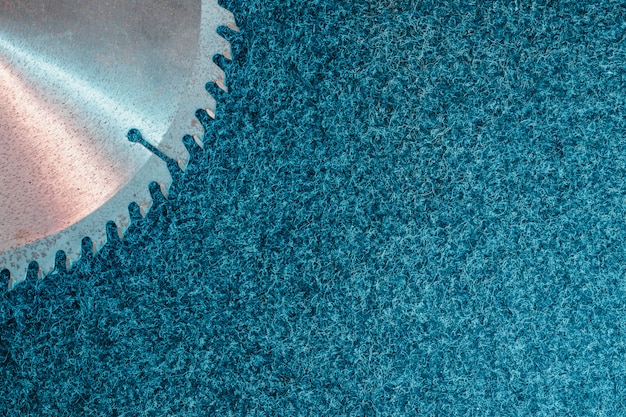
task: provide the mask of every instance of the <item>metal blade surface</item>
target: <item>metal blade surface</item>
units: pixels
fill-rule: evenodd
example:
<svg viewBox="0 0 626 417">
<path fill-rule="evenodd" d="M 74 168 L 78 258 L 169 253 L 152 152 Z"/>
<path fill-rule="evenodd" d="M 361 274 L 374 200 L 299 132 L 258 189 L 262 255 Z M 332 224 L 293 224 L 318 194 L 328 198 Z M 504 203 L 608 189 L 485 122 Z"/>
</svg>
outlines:
<svg viewBox="0 0 626 417">
<path fill-rule="evenodd" d="M 236 29 L 233 16 L 213 0 L 162 1 L 92 0 L 51 0 L 35 2 L 28 0 L 0 0 L 0 178 L 0 268 L 9 268 L 13 273 L 22 274 L 31 260 L 37 260 L 47 271 L 53 267 L 56 250 L 63 250 L 74 260 L 80 255 L 81 237 L 90 236 L 98 247 L 105 242 L 105 223 L 112 219 L 122 230 L 129 224 L 128 205 L 133 200 L 146 209 L 151 204 L 148 183 L 155 180 L 166 187 L 171 180 L 165 163 L 140 144 L 128 142 L 126 135 L 131 128 L 138 128 L 146 140 L 184 167 L 188 156 L 181 140 L 184 133 L 200 137 L 201 127 L 195 118 L 195 109 L 202 108 L 212 112 L 216 103 L 204 89 L 205 82 L 223 80 L 223 72 L 211 60 L 216 53 L 230 57 L 229 44 L 215 32 L 220 24 Z"/>
</svg>

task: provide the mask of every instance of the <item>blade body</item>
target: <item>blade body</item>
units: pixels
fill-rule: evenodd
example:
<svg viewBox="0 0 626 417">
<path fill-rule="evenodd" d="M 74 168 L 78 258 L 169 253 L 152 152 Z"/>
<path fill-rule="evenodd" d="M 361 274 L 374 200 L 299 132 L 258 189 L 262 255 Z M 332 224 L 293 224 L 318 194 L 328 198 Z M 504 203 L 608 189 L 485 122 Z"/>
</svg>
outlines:
<svg viewBox="0 0 626 417">
<path fill-rule="evenodd" d="M 53 0 L 38 2 L 27 0 L 2 0 L 0 4 L 0 177 L 0 269 L 7 266 L 13 273 L 25 268 L 32 259 L 46 264 L 43 269 L 50 270 L 57 249 L 63 249 L 74 260 L 80 253 L 80 238 L 90 235 L 99 247 L 105 239 L 104 224 L 112 219 L 123 229 L 128 223 L 128 204 L 133 200 L 145 208 L 152 204 L 147 186 L 151 180 L 168 186 L 170 178 L 164 163 L 139 144 L 127 141 L 126 132 L 137 127 L 149 142 L 184 166 L 188 156 L 181 140 L 184 134 L 200 135 L 200 127 L 194 116 L 196 108 L 214 109 L 215 103 L 203 87 L 206 82 L 223 80 L 223 72 L 211 61 L 214 54 L 229 55 L 229 44 L 215 32 L 218 25 L 226 25 L 236 29 L 232 15 L 217 5 L 217 0 L 160 1 L 142 0 L 81 0 L 77 1 Z"/>
</svg>

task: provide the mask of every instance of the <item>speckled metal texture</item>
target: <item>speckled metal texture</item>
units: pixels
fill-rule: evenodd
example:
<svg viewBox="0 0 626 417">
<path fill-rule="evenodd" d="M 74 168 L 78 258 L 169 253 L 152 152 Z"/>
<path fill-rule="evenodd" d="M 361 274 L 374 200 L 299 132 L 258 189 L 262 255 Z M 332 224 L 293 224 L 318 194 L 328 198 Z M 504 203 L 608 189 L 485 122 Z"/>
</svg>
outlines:
<svg viewBox="0 0 626 417">
<path fill-rule="evenodd" d="M 164 1 L 88 0 L 73 1 L 57 0 L 34 2 L 27 0 L 0 0 L 0 161 L 0 268 L 12 271 L 12 285 L 21 280 L 30 261 L 37 260 L 44 273 L 53 269 L 56 250 L 63 250 L 71 261 L 80 257 L 82 237 L 89 236 L 97 250 L 106 240 L 105 223 L 114 220 L 122 233 L 129 223 L 128 204 L 134 201 L 146 210 L 152 204 L 147 184 L 156 180 L 165 190 L 171 181 L 166 164 L 142 145 L 128 141 L 126 132 L 136 127 L 150 144 L 185 167 L 189 156 L 180 138 L 189 133 L 200 141 L 202 127 L 195 118 L 196 109 L 205 109 L 211 115 L 216 104 L 203 87 L 212 80 L 223 87 L 223 71 L 211 60 L 216 53 L 230 58 L 229 43 L 216 33 L 219 25 L 236 30 L 233 16 L 213 0 Z"/>
</svg>

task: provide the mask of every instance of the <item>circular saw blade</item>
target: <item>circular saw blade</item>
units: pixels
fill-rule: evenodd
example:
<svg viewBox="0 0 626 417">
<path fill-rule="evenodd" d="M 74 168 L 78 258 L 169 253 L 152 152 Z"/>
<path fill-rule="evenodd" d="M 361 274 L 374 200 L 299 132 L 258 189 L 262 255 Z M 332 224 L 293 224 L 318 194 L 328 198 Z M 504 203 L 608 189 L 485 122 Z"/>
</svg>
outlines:
<svg viewBox="0 0 626 417">
<path fill-rule="evenodd" d="M 21 280 L 30 262 L 36 260 L 45 273 L 53 269 L 56 252 L 62 249 L 71 261 L 80 257 L 82 237 L 91 237 L 96 250 L 106 242 L 105 223 L 113 220 L 122 231 L 130 224 L 128 205 L 133 201 L 146 210 L 152 203 L 147 184 L 156 180 L 165 190 L 171 181 L 166 163 L 146 147 L 127 140 L 127 131 L 138 129 L 147 142 L 184 167 L 189 157 L 181 139 L 185 133 L 199 140 L 202 127 L 195 118 L 196 109 L 205 109 L 212 114 L 216 103 L 203 87 L 211 80 L 223 87 L 223 72 L 211 59 L 218 53 L 230 59 L 230 45 L 215 30 L 222 25 L 237 31 L 232 14 L 218 5 L 217 0 L 159 1 L 94 0 L 33 2 L 28 0 L 0 0 L 0 159 L 0 269 L 11 270 L 13 284 Z"/>
</svg>

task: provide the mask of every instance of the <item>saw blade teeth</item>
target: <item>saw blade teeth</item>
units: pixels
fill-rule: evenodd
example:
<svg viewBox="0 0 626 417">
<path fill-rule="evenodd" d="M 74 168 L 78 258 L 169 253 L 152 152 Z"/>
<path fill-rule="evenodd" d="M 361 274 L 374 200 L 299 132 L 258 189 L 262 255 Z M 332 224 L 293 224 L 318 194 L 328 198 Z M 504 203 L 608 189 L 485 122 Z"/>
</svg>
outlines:
<svg viewBox="0 0 626 417">
<path fill-rule="evenodd" d="M 224 26 L 236 31 L 239 31 L 232 13 L 218 4 L 217 0 L 206 0 L 203 3 L 201 21 L 204 29 L 201 33 L 199 53 L 202 55 L 198 61 L 198 65 L 194 70 L 190 78 L 189 84 L 197 88 L 189 88 L 189 94 L 181 105 L 177 115 L 169 130 L 159 144 L 157 148 L 170 158 L 177 160 L 180 167 L 184 172 L 188 163 L 190 155 L 182 141 L 182 137 L 186 134 L 194 137 L 196 141 L 204 136 L 204 131 L 193 116 L 198 109 L 205 109 L 211 118 L 215 118 L 216 99 L 203 88 L 207 81 L 216 83 L 222 90 L 227 91 L 227 87 L 225 83 L 225 72 L 213 61 L 213 57 L 220 54 L 232 61 L 231 45 L 225 38 L 218 33 L 218 28 Z"/>
<path fill-rule="evenodd" d="M 199 123 L 198 116 L 194 117 L 198 109 L 204 109 L 214 120 L 216 103 L 215 98 L 202 87 L 207 83 L 207 79 L 216 84 L 224 91 L 228 91 L 225 81 L 225 73 L 213 60 L 206 57 L 204 64 L 195 69 L 189 82 L 198 88 L 191 89 L 185 101 L 181 105 L 177 115 L 169 130 L 159 144 L 157 148 L 170 158 L 177 160 L 181 169 L 185 171 L 189 158 L 189 154 L 182 141 L 182 137 L 187 134 L 197 138 L 203 137 L 205 132 L 201 122 Z M 231 45 L 223 38 L 216 33 L 213 40 L 217 40 L 218 46 L 214 46 L 211 50 L 217 50 L 225 44 Z"/>
<path fill-rule="evenodd" d="M 157 138 L 141 137 L 142 143 L 129 144 L 133 149 L 145 147 L 151 154 L 129 182 L 124 185 L 101 206 L 78 222 L 58 232 L 34 242 L 0 252 L 0 287 L 12 289 L 28 276 L 32 276 L 31 262 L 35 261 L 39 267 L 39 273 L 45 275 L 64 272 L 80 259 L 89 260 L 107 243 L 121 239 L 130 225 L 143 219 L 154 205 L 156 197 L 150 189 L 155 184 L 166 199 L 173 180 L 168 161 L 175 161 L 181 170 L 185 170 L 190 158 L 190 150 L 195 145 L 202 147 L 206 145 L 205 138 L 210 120 L 215 119 L 216 99 L 204 88 L 207 83 L 215 83 L 220 89 L 227 91 L 224 70 L 212 59 L 219 54 L 229 60 L 233 59 L 230 43 L 218 33 L 218 27 L 224 26 L 234 31 L 239 31 L 232 13 L 217 4 L 217 0 L 202 0 L 200 42 L 196 65 L 189 77 L 184 100 L 180 101 L 180 106 L 168 130 L 157 144 L 150 142 Z"/>
<path fill-rule="evenodd" d="M 36 260 L 45 276 L 54 270 L 57 250 L 62 250 L 66 255 L 70 263 L 77 261 L 85 252 L 84 238 L 88 237 L 93 246 L 93 252 L 97 253 L 106 243 L 111 236 L 108 224 L 113 221 L 121 237 L 130 224 L 131 220 L 128 208 L 131 201 L 147 210 L 152 206 L 153 200 L 148 185 L 156 182 L 165 197 L 172 180 L 166 164 L 154 154 L 137 174 L 134 179 L 96 211 L 82 220 L 58 233 L 35 242 L 0 254 L 0 265 L 5 266 L 12 273 L 9 288 L 13 288 L 25 279 L 25 275 L 15 275 L 20 271 L 27 271 L 31 261 Z"/>
</svg>

